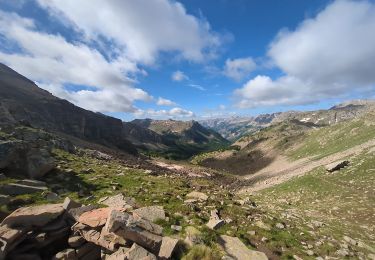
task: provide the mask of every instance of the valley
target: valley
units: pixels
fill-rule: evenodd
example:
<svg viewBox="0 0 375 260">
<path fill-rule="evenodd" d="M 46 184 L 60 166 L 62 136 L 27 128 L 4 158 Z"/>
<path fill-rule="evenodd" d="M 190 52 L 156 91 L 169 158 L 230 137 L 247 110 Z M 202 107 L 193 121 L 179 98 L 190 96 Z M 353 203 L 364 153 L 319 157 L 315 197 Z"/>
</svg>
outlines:
<svg viewBox="0 0 375 260">
<path fill-rule="evenodd" d="M 0 216 L 0 259 L 128 259 L 131 254 L 140 255 L 146 259 L 341 259 L 375 259 L 375 174 L 375 102 L 371 100 L 358 100 L 338 105 L 327 110 L 282 112 L 250 118 L 213 119 L 209 121 L 190 121 L 139 119 L 127 122 L 80 108 L 41 89 L 31 81 L 2 64 L 0 70 Z M 327 165 L 347 161 L 344 166 L 328 172 Z M 88 246 L 90 252 L 81 253 Z"/>
</svg>

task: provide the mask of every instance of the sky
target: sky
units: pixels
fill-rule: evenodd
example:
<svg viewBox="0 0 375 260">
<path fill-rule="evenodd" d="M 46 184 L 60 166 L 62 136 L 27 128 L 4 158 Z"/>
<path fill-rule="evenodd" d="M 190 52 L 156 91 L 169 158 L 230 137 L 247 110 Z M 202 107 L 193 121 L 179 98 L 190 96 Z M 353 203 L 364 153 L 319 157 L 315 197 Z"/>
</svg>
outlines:
<svg viewBox="0 0 375 260">
<path fill-rule="evenodd" d="M 174 119 L 187 120 L 221 117 L 254 115 L 289 110 L 303 110 L 324 109 L 345 100 L 375 97 L 375 0 L 302 1 L 298 0 L 136 0 L 0 0 L 0 61 L 34 81 L 41 87 L 58 96 L 86 109 L 111 115 L 127 121 L 136 118 Z"/>
</svg>

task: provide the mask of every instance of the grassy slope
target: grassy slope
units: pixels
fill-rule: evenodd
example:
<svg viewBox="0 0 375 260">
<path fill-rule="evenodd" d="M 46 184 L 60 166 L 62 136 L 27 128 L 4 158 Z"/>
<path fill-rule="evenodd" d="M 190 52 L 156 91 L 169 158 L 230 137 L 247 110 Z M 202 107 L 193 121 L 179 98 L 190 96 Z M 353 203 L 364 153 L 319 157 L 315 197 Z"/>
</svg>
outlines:
<svg viewBox="0 0 375 260">
<path fill-rule="evenodd" d="M 351 166 L 333 174 L 327 174 L 323 168 L 319 168 L 304 176 L 292 180 L 261 192 L 254 197 L 264 210 L 277 217 L 282 218 L 284 222 L 298 229 L 306 234 L 300 236 L 299 232 L 293 232 L 293 237 L 299 237 L 299 241 L 315 246 L 311 249 L 319 256 L 334 255 L 337 250 L 341 248 L 341 244 L 345 244 L 343 236 L 349 236 L 361 244 L 356 246 L 349 245 L 349 251 L 362 255 L 366 255 L 370 253 L 375 253 L 375 238 L 374 233 L 375 221 L 374 217 L 375 193 L 374 189 L 375 183 L 375 151 L 362 153 L 353 160 Z M 324 222 L 325 226 L 318 228 L 313 226 L 314 221 Z M 306 254 L 299 255 L 305 259 Z M 297 254 L 302 252 L 294 252 Z"/>
</svg>

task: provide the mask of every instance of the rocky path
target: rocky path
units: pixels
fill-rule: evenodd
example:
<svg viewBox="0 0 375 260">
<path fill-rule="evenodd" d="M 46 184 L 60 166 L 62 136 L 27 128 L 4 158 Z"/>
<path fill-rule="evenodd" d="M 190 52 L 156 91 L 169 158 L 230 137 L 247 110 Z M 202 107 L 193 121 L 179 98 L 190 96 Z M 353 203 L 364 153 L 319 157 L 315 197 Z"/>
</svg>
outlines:
<svg viewBox="0 0 375 260">
<path fill-rule="evenodd" d="M 294 177 L 303 175 L 317 167 L 326 165 L 342 159 L 360 154 L 364 150 L 369 148 L 374 149 L 375 147 L 375 140 L 371 140 L 364 143 L 353 147 L 341 152 L 330 155 L 318 160 L 314 160 L 314 158 L 305 158 L 294 161 L 289 160 L 286 156 L 281 155 L 277 156 L 273 162 L 265 168 L 254 174 L 242 177 L 249 182 L 253 182 L 251 186 L 244 187 L 238 192 L 243 193 L 253 193 L 273 186 L 284 182 Z"/>
</svg>

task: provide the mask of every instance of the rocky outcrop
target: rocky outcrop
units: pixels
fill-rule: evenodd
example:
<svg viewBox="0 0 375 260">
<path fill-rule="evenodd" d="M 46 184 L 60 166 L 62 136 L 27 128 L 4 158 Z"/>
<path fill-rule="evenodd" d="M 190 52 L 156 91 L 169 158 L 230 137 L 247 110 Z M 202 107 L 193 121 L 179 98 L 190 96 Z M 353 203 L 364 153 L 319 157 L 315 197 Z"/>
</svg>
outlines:
<svg viewBox="0 0 375 260">
<path fill-rule="evenodd" d="M 130 208 L 115 208 L 111 207 L 97 208 L 90 206 L 82 206 L 67 197 L 63 204 L 49 204 L 20 208 L 4 219 L 0 226 L 0 259 L 53 259 L 57 260 L 64 259 L 127 259 L 131 260 L 146 259 L 172 259 L 179 240 L 171 237 L 162 237 L 162 227 L 141 216 L 148 211 L 155 213 L 152 218 L 156 220 L 165 215 L 160 207 L 148 207 L 137 209 L 132 212 Z"/>
<path fill-rule="evenodd" d="M 333 172 L 341 169 L 349 165 L 349 161 L 345 160 L 343 161 L 341 161 L 335 162 L 325 166 L 326 170 L 329 172 Z"/>
</svg>

